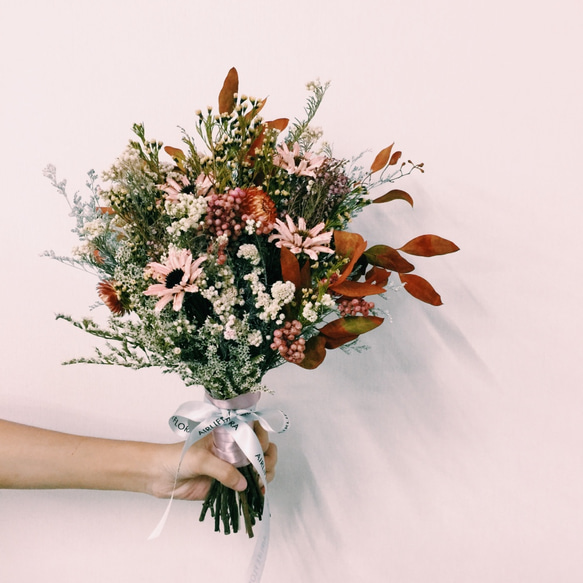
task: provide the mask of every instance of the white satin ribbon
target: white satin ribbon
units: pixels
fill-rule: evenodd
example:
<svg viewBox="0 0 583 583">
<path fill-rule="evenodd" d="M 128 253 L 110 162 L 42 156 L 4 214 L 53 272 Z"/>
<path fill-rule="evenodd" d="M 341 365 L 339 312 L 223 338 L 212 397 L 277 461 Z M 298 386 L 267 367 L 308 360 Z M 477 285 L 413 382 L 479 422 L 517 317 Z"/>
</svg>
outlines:
<svg viewBox="0 0 583 583">
<path fill-rule="evenodd" d="M 251 583 L 260 582 L 267 554 L 270 526 L 270 513 L 267 492 L 267 482 L 265 470 L 265 462 L 261 444 L 249 423 L 256 420 L 267 432 L 283 433 L 289 426 L 288 417 L 280 410 L 270 409 L 257 411 L 253 408 L 241 409 L 227 409 L 218 407 L 208 402 L 192 401 L 182 404 L 169 420 L 169 425 L 173 431 L 186 440 L 180 458 L 175 480 L 175 487 L 183 459 L 188 449 L 195 443 L 210 433 L 217 427 L 224 427 L 232 436 L 259 475 L 265 488 L 263 514 L 260 531 L 248 572 L 247 580 Z M 174 495 L 174 488 L 163 517 L 149 537 L 149 539 L 157 538 L 163 529 L 169 514 Z"/>
</svg>

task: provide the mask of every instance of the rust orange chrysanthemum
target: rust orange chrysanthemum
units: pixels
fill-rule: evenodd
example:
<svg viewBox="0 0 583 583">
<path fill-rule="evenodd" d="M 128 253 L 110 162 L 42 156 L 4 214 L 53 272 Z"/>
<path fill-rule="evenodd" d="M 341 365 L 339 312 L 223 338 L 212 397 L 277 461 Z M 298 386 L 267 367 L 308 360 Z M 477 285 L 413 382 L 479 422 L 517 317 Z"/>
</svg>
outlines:
<svg viewBox="0 0 583 583">
<path fill-rule="evenodd" d="M 112 280 L 105 280 L 99 282 L 97 285 L 97 291 L 100 298 L 113 314 L 122 315 L 126 313 L 126 310 L 121 300 L 119 291 L 116 289 L 115 284 Z"/>
<path fill-rule="evenodd" d="M 244 219 L 251 219 L 262 224 L 258 229 L 259 234 L 269 234 L 273 229 L 277 216 L 277 210 L 275 204 L 268 194 L 259 188 L 244 189 L 246 194 L 243 200 L 241 211 Z"/>
</svg>

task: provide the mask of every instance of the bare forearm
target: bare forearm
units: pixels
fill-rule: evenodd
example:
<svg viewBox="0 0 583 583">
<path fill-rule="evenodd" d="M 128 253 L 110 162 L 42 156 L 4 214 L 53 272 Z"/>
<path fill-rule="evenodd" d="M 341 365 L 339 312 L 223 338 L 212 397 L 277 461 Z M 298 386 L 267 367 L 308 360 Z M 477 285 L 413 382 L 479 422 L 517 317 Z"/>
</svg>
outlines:
<svg viewBox="0 0 583 583">
<path fill-rule="evenodd" d="M 154 444 L 84 437 L 36 428 L 0 420 L 0 488 L 71 488 L 149 492 L 151 480 L 152 457 L 156 455 L 158 446 Z"/>
</svg>

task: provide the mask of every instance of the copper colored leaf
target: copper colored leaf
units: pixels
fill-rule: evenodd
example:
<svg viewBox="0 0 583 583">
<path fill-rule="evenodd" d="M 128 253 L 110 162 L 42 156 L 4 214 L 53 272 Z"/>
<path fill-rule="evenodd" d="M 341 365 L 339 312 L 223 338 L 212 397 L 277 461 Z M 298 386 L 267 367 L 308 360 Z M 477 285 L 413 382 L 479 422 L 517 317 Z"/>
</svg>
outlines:
<svg viewBox="0 0 583 583">
<path fill-rule="evenodd" d="M 395 271 L 399 273 L 407 273 L 413 270 L 414 266 L 399 254 L 397 250 L 385 245 L 376 245 L 367 250 L 364 255 L 367 260 L 370 264 L 378 266 L 391 271 Z"/>
<path fill-rule="evenodd" d="M 185 155 L 183 151 L 181 149 L 169 146 L 165 146 L 164 149 L 166 153 L 170 155 L 173 159 L 178 160 L 185 160 Z"/>
<path fill-rule="evenodd" d="M 267 100 L 267 98 L 265 98 L 258 101 L 256 106 L 249 111 L 245 116 L 245 118 L 244 118 L 246 122 L 250 122 L 254 117 L 258 115 L 263 108 Z"/>
<path fill-rule="evenodd" d="M 335 291 L 335 287 L 344 282 L 351 273 L 356 263 L 366 248 L 366 241 L 358 233 L 350 233 L 343 231 L 334 231 L 334 242 L 336 255 L 340 257 L 349 257 L 350 261 L 344 268 L 341 274 L 337 280 L 329 286 L 330 291 Z"/>
<path fill-rule="evenodd" d="M 401 247 L 400 250 L 409 254 L 414 255 L 428 257 L 438 255 L 442 255 L 454 252 L 459 250 L 459 247 L 452 242 L 436 235 L 426 234 L 428 235 L 422 235 L 413 239 Z"/>
<path fill-rule="evenodd" d="M 300 270 L 300 284 L 301 288 L 308 289 L 311 287 L 311 270 L 309 261 L 305 261 L 303 265 Z M 298 293 L 301 290 L 297 289 Z"/>
<path fill-rule="evenodd" d="M 374 295 L 382 293 L 386 291 L 383 287 L 366 282 L 356 282 L 347 279 L 341 283 L 333 285 L 333 291 L 338 294 L 352 298 L 358 298 L 370 295 Z"/>
<path fill-rule="evenodd" d="M 301 287 L 300 266 L 297 257 L 290 250 L 282 246 L 280 258 L 283 281 L 291 281 L 295 286 L 298 291 Z"/>
<path fill-rule="evenodd" d="M 375 158 L 371 166 L 371 172 L 374 173 L 384 168 L 390 160 L 392 148 L 394 144 L 392 144 L 385 148 L 378 153 Z"/>
<path fill-rule="evenodd" d="M 321 334 L 329 338 L 341 338 L 352 335 L 359 335 L 367 332 L 379 326 L 385 320 L 376 316 L 347 316 L 333 321 L 323 327 L 320 331 Z"/>
<path fill-rule="evenodd" d="M 304 355 L 304 359 L 298 364 L 303 368 L 311 370 L 317 368 L 323 361 L 326 355 L 326 347 L 325 349 L 326 339 L 324 336 L 318 335 L 311 338 L 306 342 Z"/>
<path fill-rule="evenodd" d="M 366 247 L 366 242 L 360 234 L 343 231 L 336 230 L 338 231 L 334 231 L 334 243 L 336 255 L 343 257 L 353 257 L 356 255 L 360 256 Z"/>
<path fill-rule="evenodd" d="M 263 125 L 259 127 L 261 127 L 261 131 L 259 134 L 254 140 L 248 150 L 246 157 L 246 161 L 250 163 L 254 163 L 255 158 L 257 150 L 260 150 L 264 142 L 265 138 L 265 126 Z"/>
<path fill-rule="evenodd" d="M 274 129 L 281 132 L 281 131 L 285 130 L 289 122 L 289 118 L 278 118 L 278 119 L 266 122 L 265 123 L 266 126 L 271 129 Z"/>
<path fill-rule="evenodd" d="M 344 345 L 358 338 L 358 335 L 354 334 L 355 335 L 348 335 L 343 337 L 333 338 L 326 338 L 325 348 L 329 349 L 334 349 Z"/>
<path fill-rule="evenodd" d="M 441 298 L 428 281 L 421 277 L 413 274 L 400 274 L 401 282 L 405 284 L 405 290 L 414 297 L 426 303 L 436 306 L 438 306 L 442 304 Z"/>
<path fill-rule="evenodd" d="M 376 266 L 372 266 L 370 270 L 366 274 L 365 279 L 367 283 L 373 283 L 379 286 L 384 287 L 388 282 L 389 277 L 391 273 L 384 269 Z"/>
<path fill-rule="evenodd" d="M 235 104 L 235 95 L 238 91 L 238 75 L 237 71 L 234 67 L 231 68 L 226 77 L 222 88 L 220 92 L 218 101 L 219 105 L 219 113 L 223 114 L 224 113 L 230 114 L 234 110 Z"/>
<path fill-rule="evenodd" d="M 398 151 L 396 152 L 394 152 L 390 159 L 388 166 L 389 164 L 389 166 L 397 164 L 402 155 L 402 152 Z"/>
<path fill-rule="evenodd" d="M 413 207 L 413 199 L 409 194 L 404 191 L 398 189 L 394 189 L 383 195 L 377 198 L 372 201 L 374 203 L 383 203 L 388 202 L 399 199 L 408 202 Z"/>
</svg>

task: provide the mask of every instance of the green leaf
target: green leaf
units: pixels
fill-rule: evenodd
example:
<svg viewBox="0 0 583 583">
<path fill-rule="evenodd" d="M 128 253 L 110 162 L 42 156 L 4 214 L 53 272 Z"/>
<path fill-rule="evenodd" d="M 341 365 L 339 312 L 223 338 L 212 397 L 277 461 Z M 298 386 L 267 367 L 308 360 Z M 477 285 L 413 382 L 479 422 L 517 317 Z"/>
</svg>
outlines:
<svg viewBox="0 0 583 583">
<path fill-rule="evenodd" d="M 370 264 L 378 266 L 391 271 L 395 271 L 399 273 L 407 273 L 413 270 L 414 266 L 399 254 L 397 250 L 391 247 L 384 245 L 376 245 L 367 250 L 364 254 L 365 257 Z"/>
</svg>

